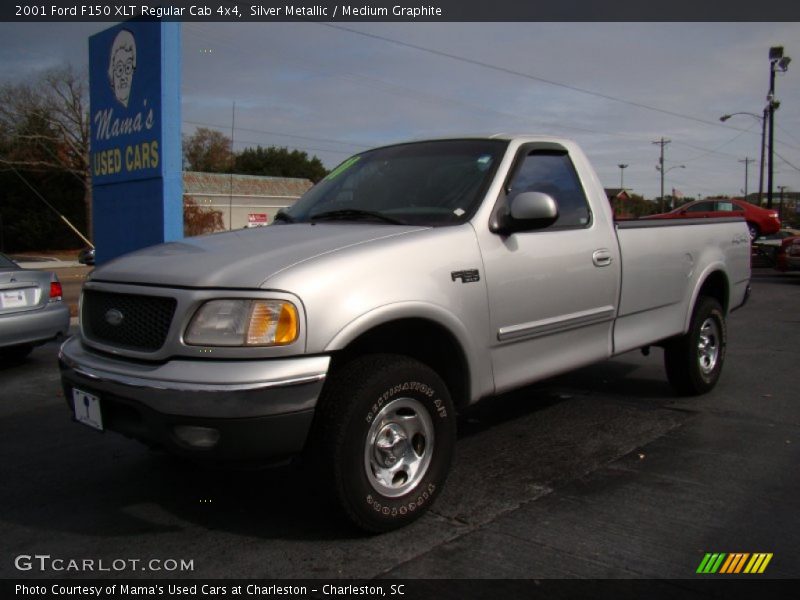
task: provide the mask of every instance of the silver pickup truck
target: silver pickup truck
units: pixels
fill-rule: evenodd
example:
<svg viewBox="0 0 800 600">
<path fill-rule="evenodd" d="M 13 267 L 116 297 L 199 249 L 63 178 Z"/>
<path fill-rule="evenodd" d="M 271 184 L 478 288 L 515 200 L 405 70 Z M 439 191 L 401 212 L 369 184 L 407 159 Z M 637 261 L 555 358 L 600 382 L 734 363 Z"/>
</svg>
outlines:
<svg viewBox="0 0 800 600">
<path fill-rule="evenodd" d="M 96 269 L 83 288 L 80 333 L 62 345 L 60 361 L 66 397 L 75 420 L 99 430 L 112 430 L 184 455 L 223 459 L 270 459 L 304 454 L 345 515 L 365 530 L 386 532 L 419 517 L 441 493 L 455 447 L 457 410 L 474 402 L 627 351 L 657 345 L 664 348 L 667 377 L 679 394 L 707 393 L 718 381 L 726 354 L 726 315 L 746 302 L 749 291 L 749 237 L 745 222 L 733 219 L 615 222 L 603 188 L 587 159 L 575 143 L 554 137 L 500 136 L 414 142 L 370 150 L 346 160 L 266 228 L 236 231 L 169 243 L 137 251 Z"/>
</svg>

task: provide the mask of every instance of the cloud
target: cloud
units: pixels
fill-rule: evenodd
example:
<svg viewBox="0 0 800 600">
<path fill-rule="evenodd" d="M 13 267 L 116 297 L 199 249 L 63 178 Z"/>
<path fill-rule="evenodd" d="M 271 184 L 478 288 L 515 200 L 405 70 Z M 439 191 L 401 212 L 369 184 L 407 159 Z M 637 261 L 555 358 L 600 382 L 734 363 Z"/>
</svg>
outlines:
<svg viewBox="0 0 800 600">
<path fill-rule="evenodd" d="M 738 111 L 760 112 L 765 102 L 769 72 L 767 48 L 783 43 L 788 55 L 800 53 L 800 24 L 790 23 L 358 23 L 345 26 L 367 34 L 403 41 L 402 45 L 315 23 L 185 23 L 183 27 L 183 130 L 190 133 L 198 124 L 215 125 L 229 135 L 234 101 L 237 147 L 259 144 L 297 147 L 319 156 L 330 167 L 361 148 L 413 138 L 493 131 L 537 132 L 574 138 L 584 147 L 606 186 L 619 185 L 619 162 L 626 163 L 625 185 L 651 198 L 658 194 L 657 147 L 651 142 L 663 136 L 673 141 L 667 148 L 668 165 L 687 165 L 667 175 L 685 194 L 738 193 L 744 184 L 744 170 L 738 159 L 760 156 L 760 124 L 749 117 L 736 117 L 723 126 L 717 124 L 721 114 Z M 52 24 L 0 25 L 5 79 L 15 79 L 64 59 L 85 64 L 86 36 L 105 26 Z M 800 166 L 800 64 L 778 79 L 777 150 L 791 162 Z M 800 190 L 800 172 L 782 164 L 775 183 Z M 480 66 L 469 60 L 494 65 L 529 77 Z M 407 45 L 426 47 L 464 60 L 412 48 Z M 751 170 L 751 191 L 758 182 Z M 571 88 L 597 92 L 594 96 Z"/>
</svg>

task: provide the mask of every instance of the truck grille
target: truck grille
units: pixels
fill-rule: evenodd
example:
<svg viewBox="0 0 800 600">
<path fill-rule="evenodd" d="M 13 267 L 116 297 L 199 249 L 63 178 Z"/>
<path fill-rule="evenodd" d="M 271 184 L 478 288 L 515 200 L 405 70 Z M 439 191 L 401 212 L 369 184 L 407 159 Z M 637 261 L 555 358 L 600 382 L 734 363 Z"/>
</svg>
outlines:
<svg viewBox="0 0 800 600">
<path fill-rule="evenodd" d="M 166 339 L 177 304 L 175 298 L 112 293 L 88 289 L 83 292 L 81 321 L 83 333 L 90 340 L 109 345 L 140 351 L 156 351 L 162 347 Z"/>
</svg>

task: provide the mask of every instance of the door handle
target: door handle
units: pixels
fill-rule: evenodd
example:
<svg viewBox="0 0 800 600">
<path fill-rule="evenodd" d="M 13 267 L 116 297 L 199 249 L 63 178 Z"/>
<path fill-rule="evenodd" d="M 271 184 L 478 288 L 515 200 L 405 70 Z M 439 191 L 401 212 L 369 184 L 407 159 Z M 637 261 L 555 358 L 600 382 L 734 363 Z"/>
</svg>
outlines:
<svg viewBox="0 0 800 600">
<path fill-rule="evenodd" d="M 593 253 L 592 258 L 594 265 L 598 267 L 602 267 L 610 265 L 612 263 L 613 259 L 609 250 L 607 249 L 598 249 Z"/>
</svg>

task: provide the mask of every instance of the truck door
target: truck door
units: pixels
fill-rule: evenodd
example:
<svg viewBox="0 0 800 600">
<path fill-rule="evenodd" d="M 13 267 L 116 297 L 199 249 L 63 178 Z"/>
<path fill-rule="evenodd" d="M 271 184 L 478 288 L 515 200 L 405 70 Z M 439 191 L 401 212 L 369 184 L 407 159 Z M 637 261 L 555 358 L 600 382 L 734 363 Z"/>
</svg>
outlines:
<svg viewBox="0 0 800 600">
<path fill-rule="evenodd" d="M 612 352 L 612 329 L 617 307 L 620 273 L 619 249 L 609 211 L 593 210 L 569 152 L 550 146 L 545 148 L 522 146 L 498 200 L 498 210 L 508 205 L 518 193 L 532 191 L 544 192 L 553 197 L 558 205 L 559 217 L 552 225 L 505 235 L 485 231 L 480 234 L 490 306 L 491 336 L 490 342 L 496 390 L 501 392 L 519 385 L 608 357 Z M 604 198 L 592 198 L 593 203 L 608 201 Z"/>
</svg>

